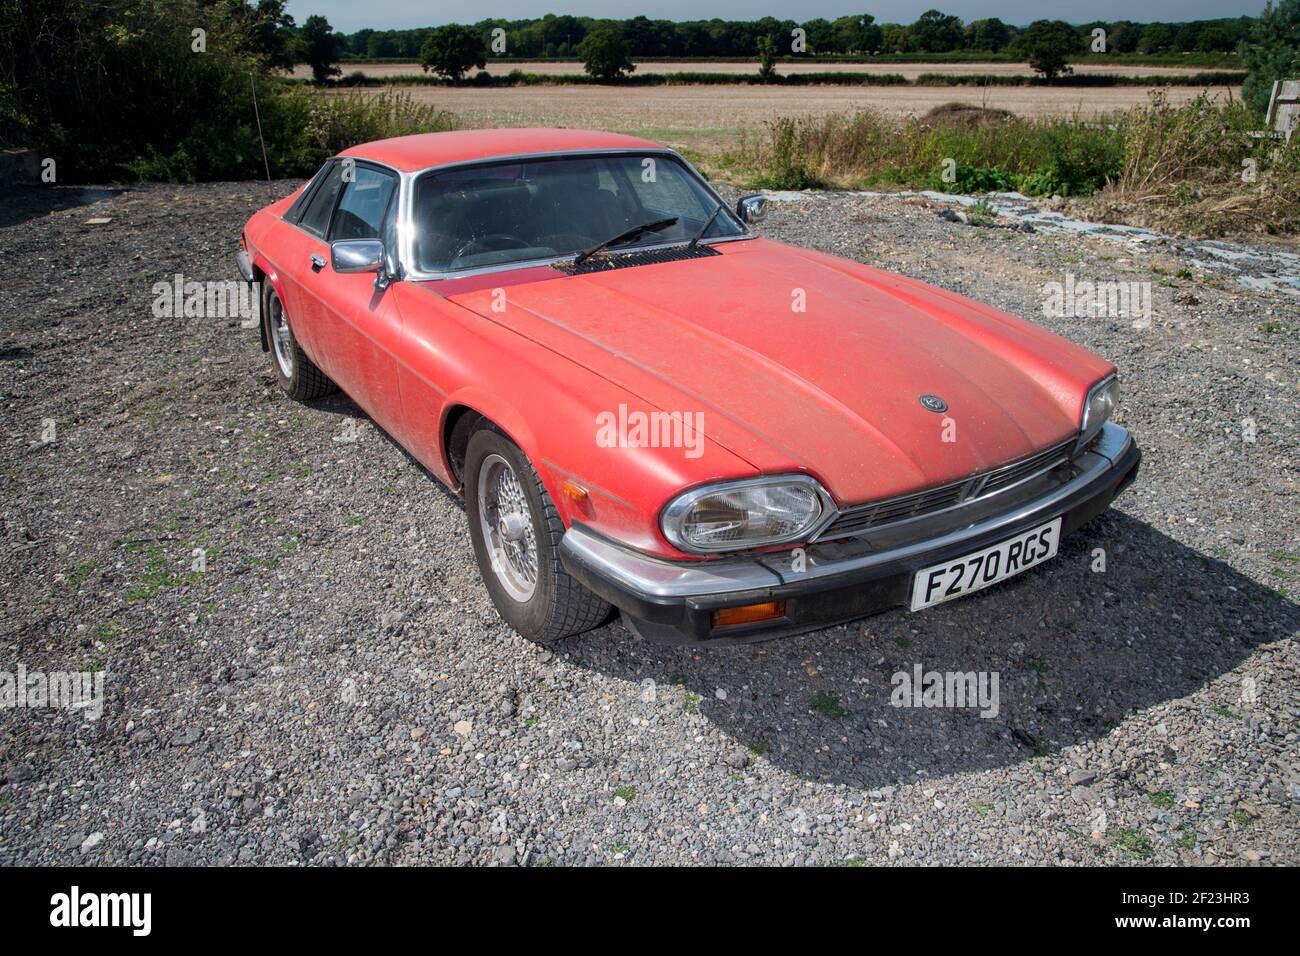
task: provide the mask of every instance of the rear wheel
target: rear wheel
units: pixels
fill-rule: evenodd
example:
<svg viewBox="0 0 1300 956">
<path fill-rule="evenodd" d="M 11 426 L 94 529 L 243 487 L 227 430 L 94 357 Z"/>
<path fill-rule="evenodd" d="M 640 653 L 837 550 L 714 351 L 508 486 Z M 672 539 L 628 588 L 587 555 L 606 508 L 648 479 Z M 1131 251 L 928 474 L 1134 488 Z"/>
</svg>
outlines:
<svg viewBox="0 0 1300 956">
<path fill-rule="evenodd" d="M 268 284 L 264 309 L 264 320 L 277 380 L 282 390 L 293 399 L 301 401 L 317 398 L 335 391 L 337 387 L 305 354 L 294 337 L 283 303 L 275 289 Z"/>
<path fill-rule="evenodd" d="M 465 502 L 475 554 L 488 592 L 501 616 L 526 639 L 545 644 L 592 629 L 609 616 L 610 605 L 586 589 L 564 570 L 557 551 L 564 532 L 563 523 L 536 471 L 518 448 L 495 429 L 482 429 L 470 437 L 465 460 Z"/>
</svg>

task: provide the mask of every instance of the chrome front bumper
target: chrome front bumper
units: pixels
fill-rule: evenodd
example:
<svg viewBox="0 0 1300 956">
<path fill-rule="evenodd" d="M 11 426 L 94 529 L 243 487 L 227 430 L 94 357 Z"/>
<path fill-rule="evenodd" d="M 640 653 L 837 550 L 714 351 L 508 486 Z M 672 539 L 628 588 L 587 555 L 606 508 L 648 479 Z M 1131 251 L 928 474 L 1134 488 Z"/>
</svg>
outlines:
<svg viewBox="0 0 1300 956">
<path fill-rule="evenodd" d="M 236 265 L 242 279 L 246 282 L 252 283 L 255 279 L 255 275 L 247 251 L 241 250 L 236 254 Z"/>
<path fill-rule="evenodd" d="M 1028 498 L 1021 495 L 996 496 L 968 524 L 927 535 L 923 519 L 877 536 L 816 543 L 795 551 L 698 561 L 668 561 L 625 548 L 575 523 L 561 541 L 561 558 L 570 574 L 623 611 L 630 624 L 644 636 L 666 640 L 723 643 L 779 636 L 843 621 L 905 603 L 912 573 L 921 567 L 977 550 L 1061 515 L 1065 536 L 1108 507 L 1111 500 L 1136 476 L 1141 454 L 1127 430 L 1108 422 L 1094 447 L 1074 460 L 1071 476 Z M 787 601 L 787 618 L 762 624 L 714 628 L 711 621 L 714 610 L 773 600 Z"/>
</svg>

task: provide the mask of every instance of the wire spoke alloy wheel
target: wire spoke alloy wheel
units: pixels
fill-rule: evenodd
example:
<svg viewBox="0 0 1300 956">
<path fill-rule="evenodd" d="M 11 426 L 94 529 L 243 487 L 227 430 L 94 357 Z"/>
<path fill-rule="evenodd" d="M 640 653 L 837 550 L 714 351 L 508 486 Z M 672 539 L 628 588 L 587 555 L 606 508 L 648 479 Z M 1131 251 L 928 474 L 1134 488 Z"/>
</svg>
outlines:
<svg viewBox="0 0 1300 956">
<path fill-rule="evenodd" d="M 283 307 L 278 295 L 272 295 L 270 301 L 270 317 L 271 339 L 277 364 L 285 378 L 292 378 L 294 369 L 293 346 L 292 336 Z"/>
<path fill-rule="evenodd" d="M 501 455 L 491 454 L 483 462 L 479 470 L 477 495 L 481 528 L 496 578 L 514 600 L 523 603 L 531 599 L 536 589 L 538 572 L 537 545 L 529 503 L 520 480 L 509 462 Z"/>
</svg>

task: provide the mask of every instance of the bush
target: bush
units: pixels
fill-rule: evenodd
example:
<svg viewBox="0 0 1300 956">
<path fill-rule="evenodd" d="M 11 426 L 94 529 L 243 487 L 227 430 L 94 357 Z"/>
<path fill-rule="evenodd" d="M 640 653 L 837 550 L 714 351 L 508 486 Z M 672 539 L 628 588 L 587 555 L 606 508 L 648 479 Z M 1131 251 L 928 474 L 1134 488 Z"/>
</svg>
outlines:
<svg viewBox="0 0 1300 956">
<path fill-rule="evenodd" d="M 372 96 L 318 95 L 271 72 L 272 57 L 260 51 L 255 38 L 221 15 L 223 7 L 180 0 L 33 0 L 30 5 L 0 5 L 0 111 L 0 136 L 7 145 L 31 146 L 56 160 L 60 182 L 156 179 L 179 181 L 261 178 L 265 173 L 253 95 L 255 91 L 272 176 L 291 177 L 312 173 L 326 155 L 359 141 L 454 125 L 450 116 L 399 95 Z M 198 56 L 191 48 L 196 23 L 207 30 L 207 52 Z M 26 31 L 26 16 L 37 16 L 43 25 L 32 40 Z"/>
<path fill-rule="evenodd" d="M 429 105 L 419 103 L 407 92 L 389 90 L 376 94 L 353 93 L 318 96 L 298 94 L 308 99 L 306 122 L 303 128 L 304 148 L 310 152 L 306 168 L 313 170 L 326 158 L 356 144 L 381 139 L 418 133 L 448 131 L 457 128 L 454 116 Z"/>
<path fill-rule="evenodd" d="M 771 139 L 771 148 L 767 154 L 765 172 L 754 181 L 755 188 L 798 190 L 812 188 L 822 185 L 821 181 L 810 173 L 807 154 L 799 123 L 789 118 L 780 118 L 766 125 Z"/>
<path fill-rule="evenodd" d="M 723 159 L 732 169 L 754 171 L 748 183 L 756 188 L 801 189 L 833 184 L 838 186 L 924 188 L 962 194 L 1014 190 L 1037 196 L 1096 197 L 1096 208 L 1110 218 L 1210 235 L 1243 230 L 1300 233 L 1300 136 L 1286 148 L 1258 135 L 1258 114 L 1240 101 L 1223 104 L 1204 96 L 1176 108 L 1156 93 L 1150 105 L 1086 124 L 1061 118 L 1027 119 L 1000 116 L 950 103 L 924 120 L 890 117 L 874 112 L 771 121 L 760 140 L 742 140 L 739 151 Z M 954 170 L 956 182 L 943 182 L 944 169 Z"/>
</svg>

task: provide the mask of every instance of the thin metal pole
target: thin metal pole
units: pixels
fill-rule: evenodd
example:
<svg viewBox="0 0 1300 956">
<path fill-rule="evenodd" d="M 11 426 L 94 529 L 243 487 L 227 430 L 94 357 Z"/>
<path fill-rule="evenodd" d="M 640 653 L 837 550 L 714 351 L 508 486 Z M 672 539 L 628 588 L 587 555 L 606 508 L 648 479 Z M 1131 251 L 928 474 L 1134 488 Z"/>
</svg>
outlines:
<svg viewBox="0 0 1300 956">
<path fill-rule="evenodd" d="M 254 77 L 250 72 L 250 86 L 252 93 L 255 116 L 265 169 L 268 189 L 269 192 L 273 191 L 268 158 L 260 120 L 260 113 L 257 100 Z"/>
</svg>

